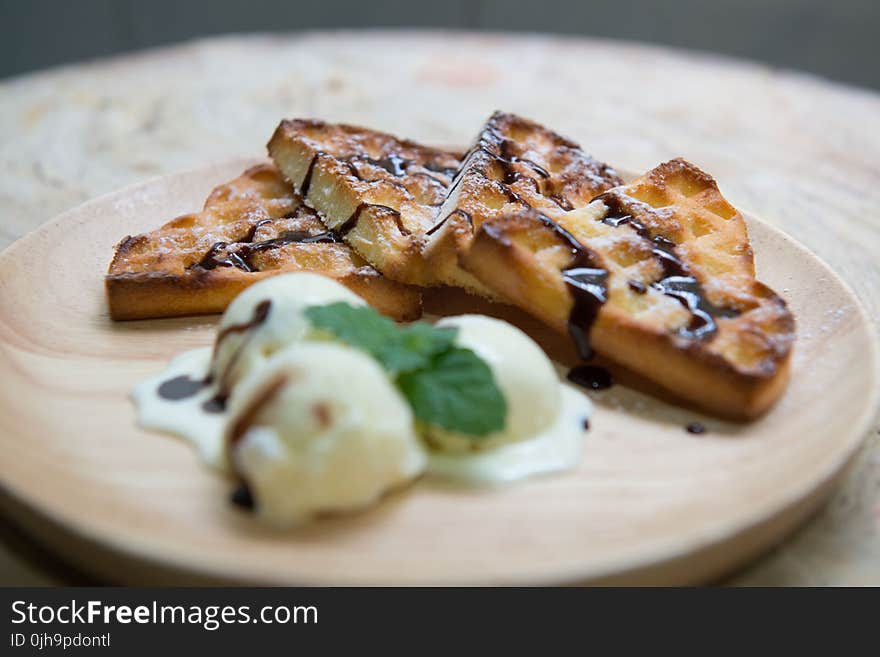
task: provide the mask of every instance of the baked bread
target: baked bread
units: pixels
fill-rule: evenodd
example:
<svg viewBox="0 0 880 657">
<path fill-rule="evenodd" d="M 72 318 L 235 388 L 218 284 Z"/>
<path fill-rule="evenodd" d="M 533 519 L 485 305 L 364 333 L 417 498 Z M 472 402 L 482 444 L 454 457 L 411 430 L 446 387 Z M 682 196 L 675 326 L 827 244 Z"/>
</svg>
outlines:
<svg viewBox="0 0 880 657">
<path fill-rule="evenodd" d="M 468 152 L 444 202 L 436 216 L 437 222 L 428 232 L 429 237 L 425 252 L 435 274 L 444 283 L 465 288 L 489 296 L 494 296 L 492 288 L 488 288 L 459 266 L 459 255 L 467 251 L 475 233 L 484 222 L 532 208 L 551 214 L 580 208 L 588 204 L 596 195 L 622 183 L 616 172 L 607 165 L 590 157 L 575 143 L 531 121 L 512 114 L 496 112 L 489 119 L 481 131 L 474 146 Z"/>
<path fill-rule="evenodd" d="M 327 228 L 337 234 L 359 254 L 389 278 L 406 283 L 425 286 L 435 284 L 438 280 L 423 258 L 424 234 L 433 224 L 438 208 L 446 196 L 447 189 L 460 163 L 457 155 L 443 150 L 427 147 L 383 133 L 352 126 L 298 119 L 282 121 L 268 144 L 269 155 L 310 207 L 316 209 Z"/>
<path fill-rule="evenodd" d="M 680 398 L 719 415 L 741 419 L 755 417 L 772 405 L 785 387 L 796 324 L 784 301 L 765 285 L 756 280 L 753 257 L 743 216 L 723 198 L 713 178 L 685 160 L 677 159 L 658 166 L 630 184 L 609 190 L 585 207 L 568 211 L 538 205 L 481 221 L 471 244 L 459 257 L 462 267 L 499 295 L 561 331 L 569 331 L 584 358 L 593 349 L 662 386 Z"/>
<path fill-rule="evenodd" d="M 154 318 L 222 312 L 231 300 L 246 287 L 264 278 L 285 272 L 309 271 L 333 278 L 351 289 L 380 311 L 398 320 L 413 320 L 421 315 L 421 296 L 418 289 L 387 279 L 324 228 L 316 213 L 306 206 L 273 165 L 265 164 L 253 167 L 234 180 L 214 189 L 201 212 L 181 216 L 150 233 L 126 237 L 118 245 L 105 280 L 111 318 L 118 320 Z"/>
</svg>

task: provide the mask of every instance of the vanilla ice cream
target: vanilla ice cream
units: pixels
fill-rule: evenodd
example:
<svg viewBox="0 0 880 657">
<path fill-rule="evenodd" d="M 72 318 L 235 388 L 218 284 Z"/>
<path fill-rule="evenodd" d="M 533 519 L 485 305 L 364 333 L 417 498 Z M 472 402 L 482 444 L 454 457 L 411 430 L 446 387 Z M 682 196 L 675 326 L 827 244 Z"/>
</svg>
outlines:
<svg viewBox="0 0 880 657">
<path fill-rule="evenodd" d="M 274 276 L 248 288 L 229 305 L 218 327 L 214 348 L 204 348 L 181 354 L 170 363 L 166 371 L 140 383 L 133 393 L 141 427 L 177 434 L 193 443 L 210 465 L 230 471 L 248 486 L 258 515 L 279 527 L 301 524 L 319 513 L 355 510 L 374 504 L 383 494 L 426 472 L 446 479 L 475 484 L 494 484 L 573 467 L 579 462 L 590 402 L 583 394 L 560 383 L 554 367 L 539 346 L 515 326 L 486 316 L 466 315 L 441 319 L 436 326 L 456 329 L 455 346 L 470 349 L 487 364 L 506 403 L 505 426 L 489 436 L 468 436 L 415 420 L 414 411 L 395 383 L 396 373 L 388 371 L 366 351 L 343 344 L 325 330 L 314 328 L 305 313 L 306 308 L 340 302 L 362 307 L 366 302 L 336 281 L 306 272 Z"/>
<path fill-rule="evenodd" d="M 319 512 L 358 510 L 373 503 L 385 492 L 405 483 L 423 472 L 427 457 L 416 434 L 411 409 L 378 363 L 363 352 L 335 343 L 302 342 L 276 354 L 263 368 L 255 371 L 237 386 L 230 403 L 226 438 L 233 472 L 246 482 L 256 503 L 256 513 L 274 525 L 287 526 L 300 524 Z"/>
<path fill-rule="evenodd" d="M 307 273 L 292 273 L 272 277 L 250 287 L 240 294 L 227 308 L 218 329 L 214 355 L 210 370 L 212 381 L 223 393 L 228 393 L 237 383 L 251 372 L 261 367 L 276 351 L 307 337 L 313 328 L 302 312 L 308 307 L 342 301 L 354 305 L 365 305 L 365 301 L 345 287 L 333 280 L 319 275 Z"/>
<path fill-rule="evenodd" d="M 504 321 L 480 315 L 462 315 L 442 319 L 436 323 L 437 327 L 457 328 L 456 345 L 470 349 L 488 364 L 507 403 L 507 415 L 504 428 L 490 435 L 476 439 L 430 426 L 425 427 L 425 434 L 431 445 L 444 451 L 461 452 L 491 448 L 532 437 L 553 423 L 560 411 L 561 401 L 559 381 L 553 365 L 538 345 L 519 329 Z"/>
<path fill-rule="evenodd" d="M 436 326 L 457 328 L 456 345 L 472 350 L 488 364 L 507 404 L 507 414 L 504 429 L 484 437 L 471 437 L 431 426 L 422 426 L 422 432 L 430 448 L 428 474 L 445 479 L 473 485 L 495 485 L 542 474 L 573 468 L 580 462 L 586 421 L 592 410 L 591 402 L 584 394 L 560 382 L 554 366 L 539 346 L 521 330 L 506 322 L 481 315 L 464 315 L 441 319 Z"/>
</svg>

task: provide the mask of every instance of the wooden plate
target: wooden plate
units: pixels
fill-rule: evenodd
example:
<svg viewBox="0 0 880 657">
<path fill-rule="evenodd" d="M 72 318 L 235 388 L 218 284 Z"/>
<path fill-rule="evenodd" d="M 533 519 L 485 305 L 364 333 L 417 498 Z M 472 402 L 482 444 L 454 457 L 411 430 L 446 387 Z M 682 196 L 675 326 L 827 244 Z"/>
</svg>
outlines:
<svg viewBox="0 0 880 657">
<path fill-rule="evenodd" d="M 295 584 L 431 584 L 684 583 L 704 581 L 728 571 L 778 541 L 824 499 L 858 447 L 878 400 L 877 349 L 868 321 L 850 289 L 819 260 L 788 237 L 748 216 L 760 277 L 787 298 L 796 316 L 799 330 L 790 389 L 768 416 L 748 425 L 726 424 L 618 385 L 598 396 L 582 464 L 576 471 L 488 491 L 450 489 L 423 481 L 363 514 L 325 519 L 300 532 L 278 533 L 261 527 L 226 502 L 230 483 L 199 464 L 195 452 L 179 440 L 137 430 L 128 394 L 135 382 L 162 369 L 173 353 L 211 343 L 214 318 L 113 323 L 108 319 L 101 282 L 115 243 L 124 235 L 150 230 L 175 215 L 199 209 L 210 188 L 236 175 L 253 161 L 240 160 L 160 179 L 114 193 L 67 212 L 11 246 L 0 257 L 0 472 L 5 487 L 4 508 L 51 547 L 90 572 L 126 583 L 249 582 Z M 690 421 L 703 421 L 709 433 L 695 437 L 682 429 Z"/>
</svg>

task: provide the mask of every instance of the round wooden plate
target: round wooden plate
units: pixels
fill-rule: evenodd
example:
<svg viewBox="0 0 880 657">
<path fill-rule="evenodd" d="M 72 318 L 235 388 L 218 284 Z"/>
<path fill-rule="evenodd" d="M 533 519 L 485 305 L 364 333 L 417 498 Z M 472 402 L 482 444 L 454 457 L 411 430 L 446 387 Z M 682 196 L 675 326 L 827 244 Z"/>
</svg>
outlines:
<svg viewBox="0 0 880 657">
<path fill-rule="evenodd" d="M 785 536 L 823 500 L 857 449 L 875 409 L 878 394 L 876 337 L 852 292 L 825 265 L 791 239 L 753 217 L 747 217 L 761 278 L 788 300 L 799 324 L 791 383 L 783 398 L 766 417 L 745 426 L 721 422 L 618 385 L 598 395 L 581 465 L 576 471 L 491 490 L 461 490 L 423 481 L 388 498 L 368 513 L 324 519 L 301 531 L 280 533 L 264 528 L 226 502 L 230 484 L 200 464 L 194 451 L 179 440 L 137 430 L 128 393 L 137 381 L 162 369 L 172 354 L 212 342 L 215 318 L 112 323 L 107 316 L 102 279 L 116 242 L 125 235 L 150 230 L 176 215 L 198 209 L 212 187 L 235 176 L 253 160 L 238 160 L 148 182 L 102 197 L 61 215 L 0 254 L 0 441 L 4 509 L 52 548 L 90 572 L 125 583 L 426 584 L 688 583 L 705 581 L 735 567 Z M 683 430 L 690 421 L 703 421 L 709 433 L 697 436 Z"/>
</svg>

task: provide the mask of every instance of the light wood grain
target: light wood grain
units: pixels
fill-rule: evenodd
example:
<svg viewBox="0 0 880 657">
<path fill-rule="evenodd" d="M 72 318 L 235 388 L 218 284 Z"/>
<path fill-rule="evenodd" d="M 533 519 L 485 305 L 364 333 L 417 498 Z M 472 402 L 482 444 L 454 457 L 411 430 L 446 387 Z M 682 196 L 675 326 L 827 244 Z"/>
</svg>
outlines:
<svg viewBox="0 0 880 657">
<path fill-rule="evenodd" d="M 696 582 L 720 575 L 780 538 L 821 500 L 857 448 L 877 401 L 876 348 L 865 317 L 852 295 L 830 270 L 784 235 L 750 218 L 750 229 L 762 279 L 785 292 L 800 326 L 790 388 L 772 412 L 755 423 L 740 425 L 721 422 L 618 386 L 598 395 L 582 465 L 574 472 L 490 491 L 452 489 L 425 480 L 391 497 L 369 513 L 323 520 L 300 532 L 275 533 L 228 505 L 229 483 L 200 465 L 192 451 L 180 441 L 135 429 L 128 394 L 137 380 L 162 369 L 167 360 L 182 349 L 211 344 L 213 321 L 202 319 L 112 323 L 107 316 L 101 276 L 118 235 L 147 231 L 157 220 L 197 207 L 208 190 L 252 163 L 238 160 L 137 186 L 85 204 L 17 242 L 0 256 L 0 346 L 0 376 L 7 383 L 0 391 L 0 473 L 13 502 L 9 509 L 47 540 L 57 540 L 59 525 L 65 532 L 66 554 L 85 568 L 118 581 L 230 581 L 298 584 L 457 583 Z M 697 419 L 710 429 L 703 437 L 686 434 L 683 426 Z M 849 376 L 829 387 L 826 374 L 838 365 L 847 368 Z M 802 282 L 822 280 L 819 291 Z"/>
<path fill-rule="evenodd" d="M 240 155 L 257 154 L 281 116 L 312 116 L 356 122 L 439 144 L 467 143 L 490 111 L 499 108 L 523 113 L 572 136 L 596 156 L 638 171 L 680 154 L 716 175 L 726 196 L 790 234 L 822 257 L 858 293 L 875 327 L 880 314 L 880 220 L 877 212 L 880 202 L 880 95 L 802 75 L 707 55 L 605 41 L 517 35 L 344 33 L 221 38 L 0 82 L 0 245 L 5 245 L 60 212 L 92 197 L 153 176 Z M 746 584 L 880 584 L 880 426 L 875 422 L 854 468 L 821 514 L 794 538 L 731 581 Z M 850 374 L 835 365 L 822 378 L 831 388 Z M 1 581 L 33 581 L 11 566 L 0 570 Z M 821 292 L 822 281 L 797 281 Z"/>
</svg>

